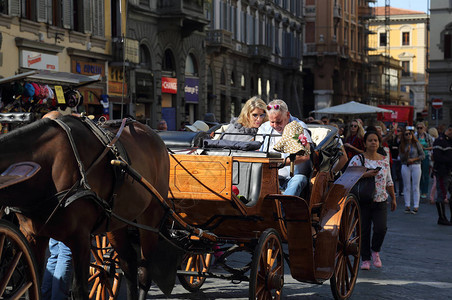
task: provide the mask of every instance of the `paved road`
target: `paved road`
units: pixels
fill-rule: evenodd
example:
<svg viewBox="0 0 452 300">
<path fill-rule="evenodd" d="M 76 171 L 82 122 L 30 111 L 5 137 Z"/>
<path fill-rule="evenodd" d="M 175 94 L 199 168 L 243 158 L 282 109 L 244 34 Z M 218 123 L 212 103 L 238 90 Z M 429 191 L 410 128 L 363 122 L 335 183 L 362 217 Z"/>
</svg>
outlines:
<svg viewBox="0 0 452 300">
<path fill-rule="evenodd" d="M 360 271 L 357 284 L 352 299 L 443 299 L 452 299 L 452 226 L 440 226 L 436 224 L 437 218 L 435 205 L 421 203 L 420 210 L 417 215 L 408 215 L 403 212 L 403 200 L 399 198 L 397 211 L 388 213 L 388 230 L 381 254 L 383 268 L 379 269 L 373 268 L 369 271 Z M 247 283 L 234 284 L 223 280 L 208 279 L 199 293 L 191 294 L 186 292 L 180 284 L 176 285 L 170 298 L 166 298 L 155 286 L 151 288 L 148 299 L 194 299 L 198 300 L 213 299 L 248 299 L 248 287 Z M 286 265 L 285 272 L 284 299 L 333 299 L 328 281 L 321 285 L 312 285 L 295 281 L 290 275 L 288 267 Z"/>
</svg>

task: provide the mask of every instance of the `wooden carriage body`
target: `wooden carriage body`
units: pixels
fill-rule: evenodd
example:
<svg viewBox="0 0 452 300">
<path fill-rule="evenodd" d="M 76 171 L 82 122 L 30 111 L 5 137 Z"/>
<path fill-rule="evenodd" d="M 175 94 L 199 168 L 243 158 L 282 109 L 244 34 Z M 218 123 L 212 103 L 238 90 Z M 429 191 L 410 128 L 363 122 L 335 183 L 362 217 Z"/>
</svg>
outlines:
<svg viewBox="0 0 452 300">
<path fill-rule="evenodd" d="M 331 167 L 322 157 L 322 152 L 335 138 L 336 131 L 332 127 L 316 126 L 311 128 L 313 139 L 317 145 L 313 159 L 318 161 L 316 168 L 309 176 L 309 189 L 303 194 L 304 198 L 293 196 L 285 196 L 281 194 L 278 181 L 278 167 L 283 161 L 279 154 L 256 151 L 246 151 L 223 149 L 202 149 L 182 151 L 183 154 L 170 154 L 170 185 L 169 198 L 174 211 L 188 224 L 212 232 L 225 240 L 246 241 L 257 240 L 264 231 L 269 228 L 275 229 L 289 248 L 289 264 L 293 278 L 305 282 L 321 283 L 332 277 L 337 263 L 337 252 L 342 216 L 346 207 L 349 191 L 362 174 L 362 169 L 351 169 L 334 183 Z M 233 186 L 238 188 L 238 196 L 233 191 Z M 353 249 L 355 253 L 360 249 Z"/>
</svg>

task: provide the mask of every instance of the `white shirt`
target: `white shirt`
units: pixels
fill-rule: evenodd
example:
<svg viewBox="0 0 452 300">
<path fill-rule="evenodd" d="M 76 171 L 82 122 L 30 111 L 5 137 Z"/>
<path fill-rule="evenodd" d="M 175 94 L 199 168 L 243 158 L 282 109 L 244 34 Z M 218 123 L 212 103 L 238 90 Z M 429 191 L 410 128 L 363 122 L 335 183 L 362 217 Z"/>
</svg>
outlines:
<svg viewBox="0 0 452 300">
<path fill-rule="evenodd" d="M 260 151 L 265 151 L 274 152 L 278 152 L 272 148 L 276 145 L 281 138 L 280 134 L 270 126 L 270 121 L 267 121 L 260 126 L 257 133 L 256 141 L 263 141 Z M 306 137 L 308 142 L 312 144 L 312 140 L 308 131 L 308 128 L 306 124 L 297 118 L 290 115 L 289 122 L 296 121 L 301 124 L 304 129 L 304 134 Z M 286 167 L 279 169 L 278 173 L 280 177 L 289 178 L 290 176 L 290 166 L 286 166 Z M 296 164 L 295 167 L 294 174 L 303 174 L 307 173 L 303 170 L 303 166 L 306 163 Z M 287 153 L 280 153 L 284 159 L 290 155 Z M 278 135 L 280 136 L 265 137 L 264 134 Z"/>
</svg>

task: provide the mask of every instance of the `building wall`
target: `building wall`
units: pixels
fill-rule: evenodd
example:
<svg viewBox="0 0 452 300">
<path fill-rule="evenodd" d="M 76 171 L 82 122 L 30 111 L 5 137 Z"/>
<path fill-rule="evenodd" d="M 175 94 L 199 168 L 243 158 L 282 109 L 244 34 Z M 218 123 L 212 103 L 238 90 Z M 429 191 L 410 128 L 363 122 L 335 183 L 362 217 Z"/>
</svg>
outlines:
<svg viewBox="0 0 452 300">
<path fill-rule="evenodd" d="M 304 61 L 303 66 L 306 73 L 310 78 L 306 81 L 305 94 L 308 98 L 307 105 L 311 110 L 322 108 L 351 101 L 367 102 L 368 94 L 365 87 L 369 72 L 366 66 L 368 60 L 365 48 L 367 41 L 367 35 L 364 28 L 370 13 L 368 1 L 339 0 L 335 1 L 319 0 L 321 1 L 309 1 L 306 5 L 306 32 L 304 50 Z M 315 95 L 309 98 L 309 94 Z"/>
<path fill-rule="evenodd" d="M 431 6 L 430 33 L 430 56 L 428 72 L 429 74 L 428 97 L 429 111 L 428 119 L 431 125 L 446 124 L 450 124 L 452 120 L 452 59 L 445 58 L 445 48 L 444 33 L 452 33 L 450 26 L 452 19 L 452 5 L 450 1 L 442 0 L 432 1 Z M 441 99 L 443 102 L 443 107 L 438 111 L 440 119 L 436 118 L 437 110 L 431 107 L 431 101 L 434 99 Z"/>
<path fill-rule="evenodd" d="M 415 110 L 418 114 L 426 108 L 426 102 L 427 80 L 426 76 L 428 43 L 428 27 L 427 29 L 428 16 L 421 12 L 417 13 L 416 12 L 403 15 L 390 15 L 389 52 L 390 56 L 401 61 L 402 67 L 404 62 L 409 62 L 410 76 L 402 75 L 401 83 L 402 95 L 408 95 L 401 98 L 401 102 L 396 104 L 407 104 L 415 106 Z M 385 32 L 384 15 L 380 15 L 369 22 L 369 30 L 377 33 L 369 36 L 369 47 L 377 50 L 368 52 L 370 55 L 385 54 L 385 46 L 380 44 L 380 34 Z M 410 38 L 409 45 L 403 45 L 403 33 L 408 31 Z"/>
</svg>

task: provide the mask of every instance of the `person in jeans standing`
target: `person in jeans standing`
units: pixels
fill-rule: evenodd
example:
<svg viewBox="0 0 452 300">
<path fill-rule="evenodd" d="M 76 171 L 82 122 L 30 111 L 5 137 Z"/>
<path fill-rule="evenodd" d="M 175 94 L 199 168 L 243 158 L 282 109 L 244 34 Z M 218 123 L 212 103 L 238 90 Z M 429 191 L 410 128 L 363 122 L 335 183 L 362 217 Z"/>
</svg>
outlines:
<svg viewBox="0 0 452 300">
<path fill-rule="evenodd" d="M 71 285 L 73 267 L 71 250 L 63 243 L 51 238 L 49 241 L 49 246 L 50 256 L 48 259 L 47 263 L 41 288 L 42 299 L 55 300 L 59 300 L 68 299 Z"/>
<path fill-rule="evenodd" d="M 375 192 L 372 203 L 360 203 L 361 220 L 361 240 L 362 238 L 361 254 L 362 260 L 361 269 L 365 270 L 369 270 L 371 266 L 371 258 L 375 267 L 380 268 L 382 264 L 379 253 L 381 249 L 387 230 L 387 205 L 388 193 L 391 198 L 391 211 L 395 210 L 397 206 L 393 183 L 390 173 L 390 167 L 389 160 L 377 151 L 381 144 L 381 136 L 375 131 L 367 131 L 364 138 L 365 153 L 354 156 L 350 162 L 349 166 L 361 166 L 362 164 L 360 156 L 363 155 L 364 161 L 364 165 L 368 170 L 363 175 L 363 177 L 375 177 Z M 371 231 L 373 225 L 373 235 Z"/>
<path fill-rule="evenodd" d="M 420 199 L 420 190 L 419 190 L 421 174 L 421 163 L 425 156 L 423 148 L 414 135 L 414 126 L 407 126 L 403 136 L 402 137 L 399 151 L 402 167 L 402 174 L 404 186 L 405 213 L 410 213 L 415 214 L 418 212 Z M 413 210 L 411 210 L 411 196 L 413 199 Z"/>
<path fill-rule="evenodd" d="M 420 187 L 421 199 L 426 200 L 429 186 L 430 166 L 429 151 L 433 149 L 433 141 L 431 137 L 427 132 L 426 125 L 422 122 L 417 122 L 417 131 L 415 135 L 419 142 L 423 146 L 425 158 L 421 162 L 421 176 Z"/>
</svg>

